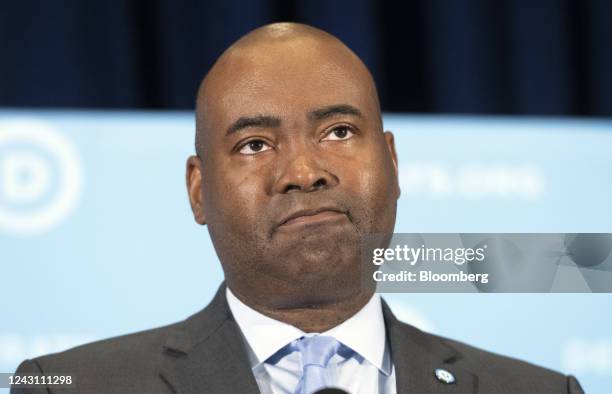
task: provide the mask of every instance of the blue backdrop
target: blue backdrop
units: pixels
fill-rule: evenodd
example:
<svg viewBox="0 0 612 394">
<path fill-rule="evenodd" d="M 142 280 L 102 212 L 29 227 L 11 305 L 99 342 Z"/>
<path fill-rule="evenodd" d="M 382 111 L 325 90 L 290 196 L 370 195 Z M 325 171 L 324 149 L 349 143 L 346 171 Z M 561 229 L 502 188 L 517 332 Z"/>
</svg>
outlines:
<svg viewBox="0 0 612 394">
<path fill-rule="evenodd" d="M 184 186 L 185 158 L 193 152 L 194 119 L 191 112 L 57 112 L 0 110 L 0 319 L 0 372 L 12 372 L 21 360 L 86 342 L 178 321 L 206 306 L 223 276 L 205 227 L 194 224 Z M 386 115 L 385 128 L 395 132 L 400 165 L 401 195 L 396 232 L 611 232 L 612 121 L 543 118 L 439 117 Z M 608 394 L 612 379 L 612 294 L 392 294 L 386 296 L 398 317 L 423 329 L 578 376 L 588 394 Z"/>
</svg>

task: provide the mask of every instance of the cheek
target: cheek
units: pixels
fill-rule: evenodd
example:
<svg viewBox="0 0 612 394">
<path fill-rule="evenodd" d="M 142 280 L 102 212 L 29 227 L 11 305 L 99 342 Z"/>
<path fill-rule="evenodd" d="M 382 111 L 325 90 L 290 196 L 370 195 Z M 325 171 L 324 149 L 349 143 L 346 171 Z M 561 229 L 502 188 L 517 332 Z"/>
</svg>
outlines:
<svg viewBox="0 0 612 394">
<path fill-rule="evenodd" d="M 262 171 L 253 171 L 252 169 L 240 168 L 229 169 L 228 163 L 220 163 L 225 171 L 219 171 L 213 176 L 214 171 L 211 167 L 211 177 L 204 194 L 205 198 L 209 223 L 235 233 L 254 231 L 257 224 L 261 219 L 262 209 L 266 203 L 266 185 L 262 176 Z"/>
<path fill-rule="evenodd" d="M 365 200 L 363 206 L 368 207 L 375 213 L 377 213 L 388 204 L 392 195 L 392 190 L 390 181 L 390 177 L 384 165 L 377 163 L 370 163 L 370 166 L 368 166 L 359 171 L 356 186 L 362 197 Z"/>
<path fill-rule="evenodd" d="M 218 255 L 223 264 L 227 274 L 233 275 L 242 272 L 247 272 L 254 261 L 261 260 L 266 254 L 265 248 L 268 243 L 267 235 L 269 232 L 266 226 L 268 220 L 265 215 L 265 209 L 267 205 L 264 179 L 260 176 L 254 176 L 252 172 L 236 169 L 229 172 L 227 165 L 223 172 L 219 172 L 210 182 L 204 195 L 208 197 L 209 201 L 206 205 L 208 230 Z"/>
<path fill-rule="evenodd" d="M 367 155 L 361 156 L 369 159 L 357 161 L 353 164 L 354 170 L 347 177 L 347 182 L 351 190 L 351 194 L 357 198 L 354 206 L 356 219 L 363 232 L 385 232 L 392 231 L 395 221 L 396 208 L 395 189 L 395 178 L 393 166 L 390 158 L 384 157 L 387 153 L 376 150 Z"/>
</svg>

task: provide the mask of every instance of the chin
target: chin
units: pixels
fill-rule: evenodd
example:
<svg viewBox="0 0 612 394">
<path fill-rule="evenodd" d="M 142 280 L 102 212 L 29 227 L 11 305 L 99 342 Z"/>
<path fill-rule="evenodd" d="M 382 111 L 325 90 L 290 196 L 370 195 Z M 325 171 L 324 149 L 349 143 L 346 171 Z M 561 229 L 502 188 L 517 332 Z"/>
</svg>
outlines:
<svg viewBox="0 0 612 394">
<path fill-rule="evenodd" d="M 287 256 L 278 260 L 287 262 L 280 267 L 276 265 L 275 269 L 281 268 L 282 272 L 278 273 L 285 277 L 287 282 L 294 284 L 296 292 L 316 303 L 323 301 L 332 301 L 359 292 L 361 287 L 361 266 L 358 254 L 353 250 L 351 254 L 339 254 L 339 248 L 333 249 L 320 249 L 316 251 L 305 248 L 298 248 Z"/>
<path fill-rule="evenodd" d="M 360 244 L 359 239 L 348 234 L 336 233 L 337 234 L 312 233 L 299 238 L 300 239 L 284 248 L 278 261 L 286 261 L 288 267 L 296 277 L 305 276 L 311 276 L 321 278 L 327 278 L 342 274 L 352 270 L 358 270 L 360 265 Z"/>
</svg>

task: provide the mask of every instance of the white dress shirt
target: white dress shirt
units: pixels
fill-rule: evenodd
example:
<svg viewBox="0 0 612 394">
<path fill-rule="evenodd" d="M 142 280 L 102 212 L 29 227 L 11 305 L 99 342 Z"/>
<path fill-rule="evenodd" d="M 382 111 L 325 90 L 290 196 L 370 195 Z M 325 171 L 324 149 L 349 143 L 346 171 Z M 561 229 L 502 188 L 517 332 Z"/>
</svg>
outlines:
<svg viewBox="0 0 612 394">
<path fill-rule="evenodd" d="M 396 394 L 395 372 L 387 340 L 380 296 L 375 293 L 367 304 L 353 316 L 339 325 L 321 334 L 333 337 L 343 345 L 338 353 L 332 357 L 327 367 L 329 384 L 353 394 Z M 314 333 L 308 334 L 293 326 L 266 316 L 249 307 L 238 299 L 227 286 L 226 296 L 231 311 L 242 333 L 254 376 L 262 394 L 293 394 L 298 384 L 302 371 L 299 352 L 286 349 L 289 343 L 304 336 L 314 335 Z"/>
</svg>

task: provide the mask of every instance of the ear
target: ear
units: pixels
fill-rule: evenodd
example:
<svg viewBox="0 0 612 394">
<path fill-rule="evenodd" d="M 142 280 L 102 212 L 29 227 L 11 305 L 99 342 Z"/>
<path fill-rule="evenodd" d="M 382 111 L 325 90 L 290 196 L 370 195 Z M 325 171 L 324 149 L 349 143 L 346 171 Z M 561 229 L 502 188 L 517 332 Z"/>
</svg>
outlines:
<svg viewBox="0 0 612 394">
<path fill-rule="evenodd" d="M 204 213 L 203 204 L 202 181 L 202 160 L 197 156 L 193 155 L 187 159 L 186 168 L 186 181 L 188 194 L 192 211 L 196 222 L 202 225 L 206 225 L 206 219 Z"/>
<path fill-rule="evenodd" d="M 394 141 L 394 137 L 393 133 L 389 131 L 385 131 L 384 136 L 386 143 L 388 149 L 393 163 L 394 169 L 395 178 L 396 192 L 396 198 L 400 197 L 401 192 L 399 184 L 399 179 L 398 162 L 395 147 Z"/>
</svg>

